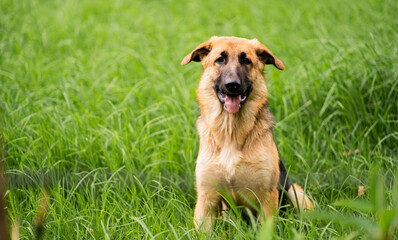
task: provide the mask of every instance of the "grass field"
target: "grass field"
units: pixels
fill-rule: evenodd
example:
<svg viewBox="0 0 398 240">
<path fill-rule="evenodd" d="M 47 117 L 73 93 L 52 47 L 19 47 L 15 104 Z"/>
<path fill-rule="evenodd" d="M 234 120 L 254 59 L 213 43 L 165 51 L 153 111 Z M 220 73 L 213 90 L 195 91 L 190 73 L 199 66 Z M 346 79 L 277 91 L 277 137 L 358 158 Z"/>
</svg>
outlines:
<svg viewBox="0 0 398 240">
<path fill-rule="evenodd" d="M 257 225 L 248 225 L 239 218 L 220 221 L 212 237 L 195 232 L 192 217 L 196 198 L 194 172 L 198 143 L 195 121 L 199 113 L 196 101 L 196 88 L 201 72 L 200 64 L 180 65 L 181 59 L 198 44 L 215 35 L 236 36 L 260 39 L 286 65 L 284 72 L 270 66 L 265 67 L 270 107 L 276 118 L 274 136 L 283 160 L 289 170 L 291 179 L 306 187 L 311 198 L 318 209 L 334 214 L 377 222 L 377 214 L 334 204 L 339 199 L 357 199 L 358 185 L 368 187 L 368 171 L 379 166 L 385 179 L 386 196 L 382 195 L 389 209 L 395 209 L 393 184 L 398 158 L 398 4 L 396 0 L 374 1 L 370 0 L 282 1 L 145 1 L 2 0 L 0 6 L 0 125 L 3 161 L 7 180 L 6 198 L 10 224 L 19 221 L 21 239 L 31 239 L 34 233 L 33 221 L 38 211 L 37 205 L 43 186 L 47 186 L 50 194 L 50 205 L 44 231 L 44 239 L 191 239 L 195 237 L 213 239 L 251 239 L 259 237 Z M 375 233 L 364 227 L 303 216 L 291 210 L 276 217 L 273 235 L 276 239 L 316 239 L 377 237 Z M 367 193 L 362 198 L 370 201 L 374 198 Z M 392 214 L 397 219 L 398 210 Z M 273 234 L 264 230 L 262 234 Z"/>
</svg>

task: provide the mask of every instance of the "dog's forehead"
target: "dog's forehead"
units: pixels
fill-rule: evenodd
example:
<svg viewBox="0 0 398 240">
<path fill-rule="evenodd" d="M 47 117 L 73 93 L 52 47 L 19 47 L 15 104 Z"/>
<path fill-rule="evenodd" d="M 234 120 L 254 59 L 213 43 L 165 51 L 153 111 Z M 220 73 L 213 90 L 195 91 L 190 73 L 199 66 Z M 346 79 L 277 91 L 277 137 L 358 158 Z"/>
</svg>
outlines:
<svg viewBox="0 0 398 240">
<path fill-rule="evenodd" d="M 227 37 L 220 37 L 213 42 L 213 51 L 217 53 L 219 52 L 223 52 L 224 51 L 231 54 L 244 52 L 249 53 L 254 52 L 254 46 L 251 40 L 241 38 Z"/>
</svg>

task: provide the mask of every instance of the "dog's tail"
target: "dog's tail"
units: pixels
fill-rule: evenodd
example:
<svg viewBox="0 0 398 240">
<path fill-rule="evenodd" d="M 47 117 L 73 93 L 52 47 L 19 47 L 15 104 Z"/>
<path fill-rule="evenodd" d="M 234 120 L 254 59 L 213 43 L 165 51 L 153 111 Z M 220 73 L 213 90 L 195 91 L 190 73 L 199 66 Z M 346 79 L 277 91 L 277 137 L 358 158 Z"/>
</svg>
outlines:
<svg viewBox="0 0 398 240">
<path fill-rule="evenodd" d="M 297 184 L 291 184 L 288 179 L 287 176 L 287 172 L 281 160 L 279 162 L 280 175 L 279 179 L 279 183 L 281 188 L 280 193 L 280 198 L 283 194 L 283 197 L 288 197 L 294 206 L 299 211 L 312 211 L 314 208 L 313 204 L 305 193 L 303 189 Z M 286 190 L 284 195 L 282 189 Z"/>
</svg>

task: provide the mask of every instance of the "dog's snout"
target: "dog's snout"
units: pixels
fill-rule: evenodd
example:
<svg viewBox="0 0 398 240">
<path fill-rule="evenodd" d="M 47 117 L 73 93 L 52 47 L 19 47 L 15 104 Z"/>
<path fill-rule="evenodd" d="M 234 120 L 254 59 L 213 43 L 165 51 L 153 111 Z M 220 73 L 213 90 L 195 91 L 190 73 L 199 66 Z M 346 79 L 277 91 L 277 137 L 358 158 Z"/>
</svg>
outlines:
<svg viewBox="0 0 398 240">
<path fill-rule="evenodd" d="M 237 79 L 227 79 L 225 83 L 225 86 L 228 91 L 234 93 L 238 91 L 240 87 L 240 81 Z"/>
</svg>

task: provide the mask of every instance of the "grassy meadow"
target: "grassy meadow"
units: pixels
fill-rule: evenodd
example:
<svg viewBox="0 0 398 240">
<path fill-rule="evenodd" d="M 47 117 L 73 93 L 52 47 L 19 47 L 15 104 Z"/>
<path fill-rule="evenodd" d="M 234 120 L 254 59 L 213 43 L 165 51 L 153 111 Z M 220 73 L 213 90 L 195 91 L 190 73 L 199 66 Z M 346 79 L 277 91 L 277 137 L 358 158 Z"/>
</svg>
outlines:
<svg viewBox="0 0 398 240">
<path fill-rule="evenodd" d="M 360 209 L 335 203 L 342 199 L 361 199 L 367 203 L 384 201 L 390 219 L 398 219 L 396 191 L 393 184 L 398 158 L 398 0 L 259 1 L 180 1 L 172 0 L 162 1 L 14 0 L 1 0 L 0 5 L 0 124 L 1 160 L 5 173 L 7 190 L 5 194 L 9 224 L 19 223 L 20 239 L 32 239 L 39 200 L 44 187 L 48 189 L 50 202 L 44 227 L 43 239 L 252 239 L 272 236 L 276 239 L 310 239 L 383 238 L 373 228 L 330 220 L 327 214 L 340 216 L 340 220 L 351 219 L 378 224 L 379 214 L 364 207 Z M 181 66 L 180 62 L 193 48 L 213 35 L 255 38 L 266 45 L 285 64 L 286 70 L 282 71 L 267 65 L 265 72 L 269 94 L 269 106 L 275 117 L 274 137 L 285 165 L 289 170 L 290 178 L 306 188 L 317 209 L 324 212 L 309 218 L 290 210 L 277 216 L 274 225 L 247 225 L 240 217 L 219 221 L 212 237 L 196 232 L 192 220 L 196 197 L 194 171 L 199 142 L 195 124 L 199 112 L 196 100 L 196 88 L 201 72 L 201 65 L 197 63 Z M 377 179 L 372 190 L 368 174 L 375 169 L 382 169 Z M 365 186 L 366 195 L 358 197 L 358 186 Z"/>
</svg>

